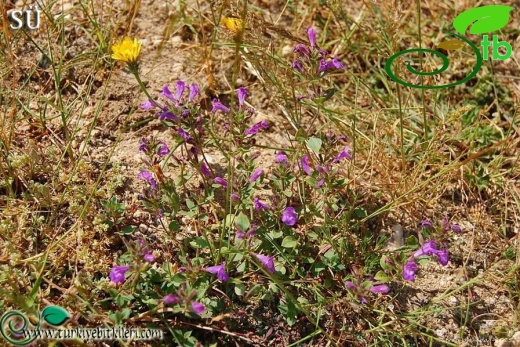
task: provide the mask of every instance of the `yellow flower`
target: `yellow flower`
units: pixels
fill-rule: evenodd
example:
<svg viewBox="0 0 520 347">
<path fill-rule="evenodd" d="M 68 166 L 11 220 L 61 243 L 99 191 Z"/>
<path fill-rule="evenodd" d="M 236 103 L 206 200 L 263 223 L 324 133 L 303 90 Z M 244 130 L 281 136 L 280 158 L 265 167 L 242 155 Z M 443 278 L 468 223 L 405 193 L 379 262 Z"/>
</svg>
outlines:
<svg viewBox="0 0 520 347">
<path fill-rule="evenodd" d="M 244 22 L 241 18 L 229 17 L 222 17 L 220 21 L 220 23 L 226 27 L 229 30 L 235 33 L 235 34 L 243 30 L 244 28 Z"/>
<path fill-rule="evenodd" d="M 141 45 L 136 39 L 132 39 L 126 36 L 123 40 L 116 43 L 112 46 L 112 52 L 113 50 L 112 58 L 116 60 L 120 60 L 130 64 L 136 63 L 140 53 Z"/>
</svg>

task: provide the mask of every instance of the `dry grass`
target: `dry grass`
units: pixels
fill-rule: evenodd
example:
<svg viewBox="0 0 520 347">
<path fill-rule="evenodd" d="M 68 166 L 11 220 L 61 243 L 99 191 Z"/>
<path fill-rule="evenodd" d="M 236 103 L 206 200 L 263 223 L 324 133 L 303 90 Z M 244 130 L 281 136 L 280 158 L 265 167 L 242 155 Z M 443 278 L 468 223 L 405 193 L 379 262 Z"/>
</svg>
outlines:
<svg viewBox="0 0 520 347">
<path fill-rule="evenodd" d="M 475 5 L 467 1 L 422 3 L 419 27 L 416 2 L 352 1 L 250 2 L 245 12 L 243 3 L 186 1 L 158 3 L 150 1 L 72 3 L 64 0 L 42 4 L 42 28 L 29 32 L 9 30 L 6 22 L 7 4 L 0 8 L 4 16 L 0 38 L 0 243 L 0 312 L 17 309 L 35 317 L 47 305 L 60 305 L 73 314 L 70 326 L 94 327 L 119 323 L 129 327 L 159 326 L 167 334 L 190 331 L 203 345 L 339 345 L 380 346 L 472 345 L 479 337 L 487 347 L 502 338 L 509 338 L 518 330 L 520 243 L 519 118 L 518 52 L 506 61 L 485 61 L 476 78 L 453 88 L 423 91 L 400 86 L 388 78 L 383 65 L 391 54 L 414 47 L 432 48 L 447 38 L 443 33 L 457 14 Z M 261 249 L 275 251 L 286 273 L 272 278 L 251 263 L 227 286 L 207 280 L 196 280 L 197 273 L 220 248 L 227 231 L 223 217 L 230 212 L 223 193 L 213 200 L 204 194 L 214 191 L 199 178 L 177 187 L 184 216 L 157 217 L 136 198 L 143 185 L 135 177 L 145 165 L 137 153 L 140 138 L 152 135 L 171 142 L 175 133 L 137 106 L 146 99 L 131 74 L 110 59 L 110 46 L 117 38 L 128 34 L 144 41 L 140 62 L 141 75 L 152 95 L 178 79 L 196 81 L 204 91 L 203 107 L 210 108 L 214 96 L 227 105 L 236 104 L 234 89 L 244 85 L 251 92 L 247 102 L 257 110 L 255 121 L 267 118 L 271 129 L 252 140 L 232 142 L 221 126 L 229 120 L 216 117 L 208 128 L 215 168 L 238 177 L 249 174 L 253 160 L 233 162 L 236 157 L 258 152 L 257 165 L 275 170 L 271 163 L 275 149 L 283 149 L 294 160 L 310 152 L 304 141 L 317 136 L 324 141 L 322 156 L 333 155 L 348 142 L 354 156 L 326 193 L 311 188 L 315 181 L 300 177 L 289 184 L 292 195 L 268 199 L 270 185 L 264 184 L 261 195 L 273 205 L 289 202 L 305 210 L 305 222 L 294 231 L 300 247 L 288 252 L 265 238 Z M 436 232 L 432 235 L 450 243 L 450 264 L 444 268 L 431 262 L 422 266 L 415 283 L 404 281 L 399 272 L 416 239 L 422 240 L 421 219 L 439 223 L 445 216 L 462 227 L 462 234 Z M 318 29 L 318 43 L 347 66 L 320 79 L 297 78 L 291 66 L 295 41 L 306 41 L 306 27 Z M 186 289 L 198 290 L 212 307 L 213 317 L 197 318 L 165 307 L 159 301 L 173 275 L 186 257 L 193 265 L 192 280 Z M 108 282 L 108 274 L 114 263 L 134 259 L 136 235 L 145 239 L 156 255 L 156 264 L 142 272 L 147 281 L 124 287 Z M 396 269 L 386 271 L 392 292 L 387 295 L 372 295 L 365 306 L 342 283 L 358 274 L 373 276 L 382 269 L 379 260 L 384 254 L 398 263 Z M 456 81 L 474 66 L 468 48 L 448 54 L 454 71 L 422 82 L 440 84 Z M 395 222 L 403 225 L 410 249 L 389 253 L 384 246 Z M 248 24 L 243 35 L 234 35 L 218 24 L 220 15 L 243 17 Z M 518 36 L 519 16 L 516 10 L 499 37 L 515 46 Z M 297 94 L 314 95 L 335 90 L 329 101 L 296 100 Z M 163 167 L 167 178 L 195 172 L 187 166 Z M 122 212 L 112 212 L 106 203 L 113 198 L 125 205 Z M 194 218 L 184 198 L 192 198 L 200 208 Z M 327 132 L 348 138 L 327 143 Z M 323 272 L 313 272 L 312 258 L 324 266 Z M 210 243 L 207 249 L 189 246 L 204 239 Z M 179 344 L 195 345 L 192 339 L 176 337 Z M 179 233 L 167 226 L 172 220 L 180 223 Z M 432 69 L 436 61 L 424 58 L 425 69 Z M 125 234 L 127 225 L 135 227 L 133 235 Z M 174 155 L 187 153 L 181 145 Z M 14 8 L 28 6 L 19 0 Z M 324 257 L 331 248 L 336 256 Z"/>
</svg>

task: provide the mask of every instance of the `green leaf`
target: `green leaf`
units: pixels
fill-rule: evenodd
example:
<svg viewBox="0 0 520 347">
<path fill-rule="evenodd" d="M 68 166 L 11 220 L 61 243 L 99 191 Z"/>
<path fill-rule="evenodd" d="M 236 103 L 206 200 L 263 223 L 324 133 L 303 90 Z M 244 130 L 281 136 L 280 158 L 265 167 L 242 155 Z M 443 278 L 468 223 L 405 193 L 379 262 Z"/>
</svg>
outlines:
<svg viewBox="0 0 520 347">
<path fill-rule="evenodd" d="M 279 274 L 285 275 L 287 271 L 285 267 L 280 263 L 277 263 L 275 266 L 275 268 L 276 272 L 281 273 Z"/>
<path fill-rule="evenodd" d="M 367 212 L 364 208 L 360 207 L 353 209 L 353 214 L 356 219 L 362 219 L 366 217 L 368 215 Z"/>
<path fill-rule="evenodd" d="M 186 281 L 186 277 L 181 273 L 176 273 L 172 278 L 172 283 L 177 287 L 178 287 Z"/>
<path fill-rule="evenodd" d="M 385 283 L 389 282 L 389 279 L 387 275 L 382 271 L 378 271 L 374 277 L 375 280 L 379 282 Z"/>
<path fill-rule="evenodd" d="M 127 225 L 121 229 L 120 234 L 126 235 L 131 234 L 137 229 L 137 227 L 133 225 Z"/>
<path fill-rule="evenodd" d="M 231 226 L 232 226 L 233 221 L 237 218 L 236 217 L 234 214 L 227 214 L 224 220 L 224 227 L 229 228 Z"/>
<path fill-rule="evenodd" d="M 41 316 L 48 324 L 55 326 L 59 326 L 61 325 L 71 317 L 69 313 L 63 308 L 59 306 L 48 306 L 42 311 Z"/>
<path fill-rule="evenodd" d="M 295 305 L 290 300 L 287 304 L 287 305 L 280 303 L 278 307 L 278 308 L 286 320 L 289 326 L 293 326 L 296 322 L 297 314 L 297 309 Z"/>
<path fill-rule="evenodd" d="M 195 208 L 196 205 L 195 204 L 192 200 L 188 199 L 186 199 L 185 202 L 188 209 L 191 210 L 194 208 Z"/>
<path fill-rule="evenodd" d="M 250 225 L 250 222 L 248 218 L 245 214 L 241 213 L 236 217 L 235 222 L 235 224 L 239 230 L 245 233 L 249 229 Z"/>
<path fill-rule="evenodd" d="M 180 227 L 178 222 L 174 220 L 170 222 L 168 227 L 170 231 L 172 231 L 176 232 L 180 230 Z"/>
<path fill-rule="evenodd" d="M 388 256 L 384 255 L 382 255 L 380 259 L 380 264 L 381 268 L 386 270 L 388 267 L 388 265 L 386 261 L 388 258 Z"/>
<path fill-rule="evenodd" d="M 312 137 L 313 138 L 308 139 L 306 143 L 309 148 L 317 155 L 319 154 L 322 145 L 322 141 L 321 139 Z"/>
<path fill-rule="evenodd" d="M 312 272 L 314 275 L 318 275 L 321 271 L 325 270 L 328 267 L 322 262 L 317 262 L 312 268 Z"/>
<path fill-rule="evenodd" d="M 201 237 L 197 237 L 190 241 L 190 245 L 195 249 L 202 248 L 208 248 L 209 246 L 209 244 L 205 238 Z"/>
<path fill-rule="evenodd" d="M 308 299 L 307 299 L 303 297 L 298 297 L 297 300 L 299 303 L 306 305 L 310 304 L 309 303 Z"/>
<path fill-rule="evenodd" d="M 419 240 L 413 234 L 406 239 L 406 245 L 412 247 L 419 246 Z"/>
<path fill-rule="evenodd" d="M 268 234 L 272 239 L 276 239 L 281 237 L 282 235 L 283 237 L 283 232 L 280 230 L 273 230 L 268 233 Z"/>
<path fill-rule="evenodd" d="M 246 287 L 245 285 L 241 283 L 237 283 L 235 286 L 234 290 L 236 295 L 241 296 L 246 292 Z"/>
<path fill-rule="evenodd" d="M 470 34 L 483 34 L 498 30 L 507 25 L 510 17 L 510 11 L 514 9 L 514 7 L 501 5 L 488 5 L 467 10 L 457 16 L 453 21 L 453 25 L 456 30 L 464 36 L 466 31 L 471 25 Z"/>
<path fill-rule="evenodd" d="M 243 273 L 245 270 L 246 266 L 246 262 L 242 262 L 236 267 L 236 271 L 239 273 Z"/>
<path fill-rule="evenodd" d="M 281 245 L 285 248 L 294 248 L 297 246 L 298 242 L 293 236 L 286 236 L 283 240 Z"/>
<path fill-rule="evenodd" d="M 312 240 L 316 240 L 320 237 L 319 236 L 316 232 L 312 231 L 308 231 L 310 232 L 307 232 L 307 237 Z"/>
<path fill-rule="evenodd" d="M 333 97 L 337 90 L 336 88 L 331 88 L 329 89 L 324 91 L 324 101 L 326 101 Z"/>
</svg>

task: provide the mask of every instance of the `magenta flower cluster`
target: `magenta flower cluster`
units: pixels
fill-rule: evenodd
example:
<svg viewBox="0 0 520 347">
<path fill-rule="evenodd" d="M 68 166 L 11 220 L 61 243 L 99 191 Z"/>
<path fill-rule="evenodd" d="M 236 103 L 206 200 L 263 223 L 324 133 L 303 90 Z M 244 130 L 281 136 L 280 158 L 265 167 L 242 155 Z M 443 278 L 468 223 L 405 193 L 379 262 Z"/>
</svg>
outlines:
<svg viewBox="0 0 520 347">
<path fill-rule="evenodd" d="M 408 281 L 415 281 L 416 271 L 418 270 L 418 266 L 415 261 L 415 259 L 424 256 L 436 256 L 439 262 L 442 266 L 446 266 L 449 261 L 449 254 L 447 248 L 438 249 L 434 240 L 430 240 L 422 245 L 420 249 L 415 252 L 411 258 L 404 264 L 403 271 L 403 278 Z"/>
<path fill-rule="evenodd" d="M 268 123 L 264 119 L 263 121 L 258 122 L 252 126 L 245 130 L 244 135 L 248 136 L 249 135 L 254 135 L 263 129 L 268 129 L 269 127 Z M 225 114 L 230 112 L 230 108 L 221 103 L 216 97 L 212 101 L 212 108 L 211 113 L 221 112 Z M 238 107 L 243 110 L 245 104 L 245 100 L 249 93 L 246 88 L 241 87 L 237 89 Z M 249 117 L 253 115 L 254 111 L 253 109 L 249 109 L 248 112 Z"/>
<path fill-rule="evenodd" d="M 193 144 L 200 147 L 197 139 L 202 136 L 203 129 L 202 125 L 203 119 L 199 111 L 200 109 L 197 98 L 200 94 L 199 86 L 195 83 L 188 85 L 180 79 L 176 84 L 175 94 L 173 94 L 167 85 L 163 86 L 162 90 L 159 94 L 158 101 L 149 100 L 139 105 L 146 110 L 156 110 L 156 116 L 167 125 L 175 128 L 176 133 L 182 141 Z M 164 142 L 155 146 L 156 153 L 160 156 L 164 156 L 170 153 L 168 146 Z M 142 141 L 140 145 L 139 149 L 149 154 L 150 148 L 146 141 Z"/>
<path fill-rule="evenodd" d="M 345 286 L 351 291 L 358 297 L 362 304 L 366 304 L 367 302 L 365 296 L 368 292 L 385 294 L 389 292 L 390 288 L 385 284 L 373 285 L 371 281 L 364 284 L 359 280 L 357 280 L 356 283 L 349 281 L 345 281 Z"/>
<path fill-rule="evenodd" d="M 267 271 L 273 274 L 276 272 L 275 268 L 274 259 L 273 257 L 260 254 L 255 254 L 255 256 L 258 260 L 263 266 Z"/>
<path fill-rule="evenodd" d="M 165 296 L 164 296 L 162 300 L 165 305 L 175 305 L 186 301 L 177 296 L 173 294 L 169 294 Z M 190 301 L 189 304 L 191 311 L 199 315 L 203 313 L 205 310 L 205 306 L 201 303 L 197 301 Z"/>
<path fill-rule="evenodd" d="M 212 266 L 205 268 L 205 272 L 206 271 L 213 274 L 217 276 L 218 280 L 222 282 L 225 282 L 229 280 L 229 276 L 225 268 L 225 262 L 219 265 Z"/>
<path fill-rule="evenodd" d="M 310 47 L 302 44 L 297 44 L 293 50 L 297 57 L 292 64 L 292 68 L 300 73 L 304 73 L 306 70 L 312 74 L 314 70 L 314 61 L 319 60 L 318 68 L 315 70 L 317 75 L 331 70 L 346 68 L 336 57 L 329 58 L 327 51 L 319 49 L 316 43 L 317 37 L 316 31 L 312 28 L 308 28 L 307 32 L 309 41 Z"/>
<path fill-rule="evenodd" d="M 344 149 L 339 152 L 333 160 L 326 163 L 323 166 L 318 164 L 314 166 L 314 170 L 311 166 L 311 161 L 308 155 L 302 156 L 300 163 L 301 169 L 305 174 L 310 176 L 314 174 L 315 171 L 318 171 L 317 176 L 319 179 L 316 184 L 317 188 L 321 188 L 329 176 L 333 176 L 336 171 L 333 171 L 333 165 L 337 164 L 343 160 L 343 159 L 350 160 L 353 158 L 350 152 L 350 148 L 347 144 Z"/>
<path fill-rule="evenodd" d="M 169 154 L 170 150 L 168 146 L 165 141 L 158 141 L 152 137 L 150 138 L 141 138 L 139 145 L 138 151 L 143 152 L 149 156 L 153 159 L 156 154 L 159 158 L 163 157 Z"/>
<path fill-rule="evenodd" d="M 126 278 L 125 277 L 126 273 L 130 268 L 129 266 L 121 265 L 115 265 L 111 270 L 109 276 L 110 280 L 114 283 L 119 284 L 117 283 L 122 283 L 124 282 Z"/>
<path fill-rule="evenodd" d="M 461 227 L 457 224 L 451 224 L 446 216 L 442 218 L 441 224 L 441 228 L 445 231 L 451 230 L 458 234 L 462 232 L 462 231 Z M 431 222 L 427 220 L 422 220 L 421 222 L 421 226 L 425 228 L 432 228 L 433 226 Z"/>
</svg>

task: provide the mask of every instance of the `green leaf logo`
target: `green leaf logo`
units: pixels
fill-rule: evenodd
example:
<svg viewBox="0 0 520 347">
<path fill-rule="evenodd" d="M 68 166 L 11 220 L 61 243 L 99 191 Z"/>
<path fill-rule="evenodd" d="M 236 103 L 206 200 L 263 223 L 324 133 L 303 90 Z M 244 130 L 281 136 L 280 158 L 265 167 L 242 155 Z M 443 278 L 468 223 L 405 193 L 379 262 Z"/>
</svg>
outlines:
<svg viewBox="0 0 520 347">
<path fill-rule="evenodd" d="M 49 324 L 55 326 L 59 326 L 61 325 L 71 317 L 67 311 L 63 308 L 58 306 L 47 306 L 42 312 L 41 317 Z"/>
<path fill-rule="evenodd" d="M 453 21 L 453 25 L 456 30 L 464 36 L 466 31 L 471 25 L 470 34 L 483 34 L 498 30 L 505 26 L 508 22 L 510 17 L 510 11 L 514 9 L 514 7 L 502 5 L 489 5 L 487 6 L 479 7 L 468 10 L 458 15 Z"/>
</svg>

